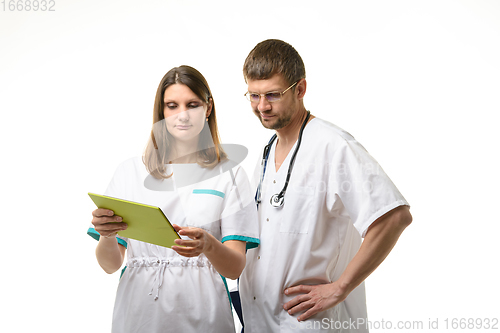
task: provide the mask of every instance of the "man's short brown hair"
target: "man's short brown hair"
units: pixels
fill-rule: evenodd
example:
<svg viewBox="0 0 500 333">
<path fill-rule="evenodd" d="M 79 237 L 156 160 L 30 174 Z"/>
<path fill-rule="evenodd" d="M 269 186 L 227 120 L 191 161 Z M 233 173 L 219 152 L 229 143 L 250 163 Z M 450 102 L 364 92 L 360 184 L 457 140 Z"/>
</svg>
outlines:
<svg viewBox="0 0 500 333">
<path fill-rule="evenodd" d="M 268 79 L 276 74 L 281 74 L 290 85 L 306 77 L 304 64 L 298 52 L 289 44 L 283 41 L 275 39 L 268 39 L 257 44 L 247 57 L 244 64 L 243 71 L 245 81 L 250 80 L 257 80 Z"/>
</svg>

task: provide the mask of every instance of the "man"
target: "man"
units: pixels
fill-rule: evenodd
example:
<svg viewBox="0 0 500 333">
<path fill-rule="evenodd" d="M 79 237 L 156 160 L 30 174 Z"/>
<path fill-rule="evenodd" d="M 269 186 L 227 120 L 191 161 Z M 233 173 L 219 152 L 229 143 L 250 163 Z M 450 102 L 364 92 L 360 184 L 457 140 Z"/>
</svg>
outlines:
<svg viewBox="0 0 500 333">
<path fill-rule="evenodd" d="M 304 106 L 303 100 L 306 90 L 305 69 L 301 57 L 291 45 L 279 40 L 267 40 L 260 43 L 249 53 L 244 65 L 244 76 L 248 86 L 247 96 L 254 112 L 264 127 L 275 130 L 277 138 L 267 147 L 258 179 L 260 183 L 257 194 L 261 246 L 247 251 L 247 264 L 240 281 L 240 287 L 245 333 L 334 331 L 341 332 L 367 332 L 364 281 L 386 257 L 412 219 L 407 202 L 377 163 L 352 136 L 334 125 L 310 115 Z"/>
</svg>

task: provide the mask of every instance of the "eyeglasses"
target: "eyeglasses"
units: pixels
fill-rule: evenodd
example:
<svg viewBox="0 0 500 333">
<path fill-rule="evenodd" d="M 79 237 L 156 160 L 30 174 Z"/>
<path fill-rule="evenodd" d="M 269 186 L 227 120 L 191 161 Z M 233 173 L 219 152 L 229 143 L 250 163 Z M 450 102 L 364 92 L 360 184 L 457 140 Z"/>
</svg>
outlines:
<svg viewBox="0 0 500 333">
<path fill-rule="evenodd" d="M 292 85 L 282 92 L 274 91 L 261 94 L 246 92 L 245 95 L 246 97 L 250 102 L 257 103 L 259 102 L 261 97 L 265 97 L 268 102 L 273 103 L 271 102 L 276 102 L 282 99 L 283 95 L 290 89 L 298 83 L 298 81 L 292 84 Z"/>
</svg>

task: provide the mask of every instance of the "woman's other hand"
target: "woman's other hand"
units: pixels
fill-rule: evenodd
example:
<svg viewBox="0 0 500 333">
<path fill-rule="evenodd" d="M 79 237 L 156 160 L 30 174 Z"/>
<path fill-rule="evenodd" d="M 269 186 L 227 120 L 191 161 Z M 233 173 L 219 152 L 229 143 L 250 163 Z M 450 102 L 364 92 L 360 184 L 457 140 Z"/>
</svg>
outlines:
<svg viewBox="0 0 500 333">
<path fill-rule="evenodd" d="M 181 227 L 174 224 L 173 226 L 180 236 L 186 236 L 191 239 L 176 239 L 175 243 L 180 246 L 172 246 L 172 250 L 176 251 L 180 255 L 188 257 L 194 257 L 199 255 L 202 253 L 209 252 L 213 245 L 213 242 L 216 241 L 214 237 L 204 230 L 199 228 L 189 227 Z"/>
<path fill-rule="evenodd" d="M 172 246 L 172 250 L 176 251 L 180 255 L 187 257 L 194 257 L 200 255 L 201 253 L 205 254 L 215 269 L 222 275 L 230 279 L 237 279 L 245 266 L 246 258 L 245 254 L 246 242 L 237 240 L 228 240 L 223 243 L 217 240 L 214 236 L 202 229 L 190 227 L 180 227 L 177 225 L 173 225 L 174 229 L 182 236 L 187 236 L 191 239 L 179 239 L 175 240 L 176 246 Z"/>
</svg>

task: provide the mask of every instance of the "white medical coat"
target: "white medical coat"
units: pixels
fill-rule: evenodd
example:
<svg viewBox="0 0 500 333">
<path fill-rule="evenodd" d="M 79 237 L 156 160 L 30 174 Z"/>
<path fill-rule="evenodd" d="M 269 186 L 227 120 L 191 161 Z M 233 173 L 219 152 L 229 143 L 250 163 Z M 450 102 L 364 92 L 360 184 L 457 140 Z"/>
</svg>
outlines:
<svg viewBox="0 0 500 333">
<path fill-rule="evenodd" d="M 119 238 L 119 242 L 127 248 L 127 263 L 118 287 L 113 316 L 112 331 L 121 333 L 128 332 L 234 332 L 234 322 L 226 282 L 213 267 L 205 255 L 189 258 L 181 256 L 171 249 L 131 239 Z M 172 177 L 162 181 L 151 178 L 140 158 L 133 158 L 119 165 L 105 195 L 160 207 L 172 223 L 182 226 L 198 227 L 204 229 L 223 242 L 229 240 L 241 240 L 247 242 L 247 247 L 258 246 L 258 235 L 256 209 L 247 176 L 242 168 L 231 165 L 232 161 L 227 161 L 212 169 L 203 168 L 196 164 L 168 165 L 167 173 L 174 172 Z M 99 235 L 93 228 L 89 228 L 88 234 L 97 239 Z"/>
<path fill-rule="evenodd" d="M 367 318 L 364 284 L 359 286 L 339 305 L 320 313 L 301 323 L 296 320 L 298 315 L 290 316 L 282 306 L 299 294 L 284 296 L 284 290 L 289 287 L 304 284 L 312 285 L 329 283 L 338 279 L 360 247 L 361 240 L 371 223 L 389 211 L 401 205 L 409 205 L 379 165 L 353 137 L 334 125 L 315 117 L 305 128 L 282 208 L 275 208 L 270 205 L 271 196 L 280 192 L 284 185 L 291 156 L 296 147 L 293 147 L 277 172 L 275 166 L 276 139 L 270 151 L 262 187 L 262 200 L 258 209 L 260 236 L 260 246 L 247 252 L 247 264 L 240 281 L 240 291 L 246 333 L 277 332 L 368 332 L 366 325 L 361 325 Z M 260 178 L 260 161 L 255 176 Z"/>
</svg>

